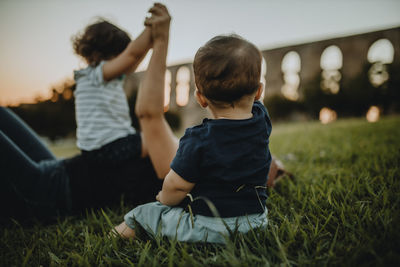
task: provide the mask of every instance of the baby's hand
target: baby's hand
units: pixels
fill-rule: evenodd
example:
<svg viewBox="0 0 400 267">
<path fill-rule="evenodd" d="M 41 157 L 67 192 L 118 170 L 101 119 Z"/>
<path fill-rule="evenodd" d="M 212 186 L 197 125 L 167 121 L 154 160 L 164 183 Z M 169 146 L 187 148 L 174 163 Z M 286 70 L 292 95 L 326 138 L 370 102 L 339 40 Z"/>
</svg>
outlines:
<svg viewBox="0 0 400 267">
<path fill-rule="evenodd" d="M 150 18 L 146 18 L 145 22 L 143 23 L 147 26 L 151 26 L 152 30 L 152 36 L 153 42 L 162 41 L 168 41 L 169 35 L 169 29 L 171 18 L 166 7 L 163 5 L 159 3 L 155 3 L 151 9 L 150 7 L 149 13 L 153 14 Z"/>
</svg>

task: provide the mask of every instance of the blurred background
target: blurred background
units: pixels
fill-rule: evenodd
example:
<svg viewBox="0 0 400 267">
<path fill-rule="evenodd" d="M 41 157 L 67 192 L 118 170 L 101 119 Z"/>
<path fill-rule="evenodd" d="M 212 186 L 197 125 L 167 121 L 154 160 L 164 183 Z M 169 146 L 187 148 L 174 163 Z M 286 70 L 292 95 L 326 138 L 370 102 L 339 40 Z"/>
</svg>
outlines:
<svg viewBox="0 0 400 267">
<path fill-rule="evenodd" d="M 187 127 L 199 122 L 208 114 L 195 103 L 193 96 L 195 88 L 191 62 L 197 49 L 214 35 L 234 33 L 241 35 L 259 47 L 263 54 L 262 81 L 265 85 L 264 101 L 274 122 L 318 120 L 325 124 L 345 117 L 362 117 L 371 122 L 377 121 L 381 115 L 400 113 L 400 1 L 394 0 L 373 1 L 369 0 L 303 1 L 288 0 L 274 1 L 254 1 L 231 0 L 209 1 L 171 0 L 162 2 L 166 4 L 173 18 L 172 23 L 165 91 L 165 109 L 167 118 L 175 131 L 179 134 Z M 1 0 L 0 5 L 0 25 L 2 36 L 0 43 L 0 104 L 11 108 L 42 136 L 52 140 L 74 139 L 76 126 L 75 121 L 73 91 L 75 86 L 72 77 L 72 71 L 86 66 L 72 51 L 70 37 L 82 30 L 98 16 L 104 17 L 129 32 L 134 39 L 143 29 L 143 21 L 153 1 L 53 0 Z M 135 74 L 128 76 L 124 86 L 133 112 L 136 93 L 149 59 L 148 55 Z M 138 122 L 133 118 L 133 122 L 136 127 Z"/>
</svg>

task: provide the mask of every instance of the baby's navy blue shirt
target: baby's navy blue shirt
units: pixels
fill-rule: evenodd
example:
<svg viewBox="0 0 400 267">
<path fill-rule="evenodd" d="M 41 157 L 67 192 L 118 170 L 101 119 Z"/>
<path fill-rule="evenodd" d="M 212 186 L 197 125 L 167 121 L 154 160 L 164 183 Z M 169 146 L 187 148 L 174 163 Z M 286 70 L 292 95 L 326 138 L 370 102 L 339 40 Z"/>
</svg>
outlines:
<svg viewBox="0 0 400 267">
<path fill-rule="evenodd" d="M 233 217 L 264 212 L 267 195 L 265 190 L 267 177 L 271 161 L 271 157 L 268 145 L 272 127 L 268 112 L 261 102 L 257 101 L 253 105 L 251 118 L 242 120 L 220 119 L 213 120 L 209 119 L 204 119 L 202 124 L 188 129 L 180 140 L 178 151 L 171 165 L 171 169 L 187 181 L 196 184 L 190 193 L 195 201 L 191 202 L 187 197 L 179 206 L 186 208 L 189 203 L 193 213 L 208 216 L 214 216 L 205 200 L 211 201 L 221 217 Z"/>
</svg>

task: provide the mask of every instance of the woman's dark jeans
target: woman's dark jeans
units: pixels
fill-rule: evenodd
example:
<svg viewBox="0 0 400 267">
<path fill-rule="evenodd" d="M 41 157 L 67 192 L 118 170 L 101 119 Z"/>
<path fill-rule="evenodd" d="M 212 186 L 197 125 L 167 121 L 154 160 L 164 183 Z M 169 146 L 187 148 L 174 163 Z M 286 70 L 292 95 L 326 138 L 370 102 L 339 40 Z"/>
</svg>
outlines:
<svg viewBox="0 0 400 267">
<path fill-rule="evenodd" d="M 69 181 L 62 163 L 50 152 L 35 133 L 17 116 L 10 110 L 4 107 L 0 107 L 0 197 L 1 217 L 5 218 L 14 217 L 18 219 L 29 219 L 29 217 L 39 217 L 43 218 L 57 216 L 67 212 L 70 206 L 69 187 Z"/>
<path fill-rule="evenodd" d="M 105 146 L 100 158 L 89 153 L 82 154 L 63 160 L 57 160 L 36 135 L 20 118 L 7 108 L 0 107 L 0 218 L 7 219 L 11 217 L 21 220 L 36 218 L 41 220 L 80 212 L 88 208 L 95 208 L 118 204 L 124 194 L 125 203 L 134 206 L 155 200 L 156 195 L 162 186 L 162 180 L 158 179 L 150 159 L 140 157 L 141 142 L 140 133 L 113 144 L 122 147 L 118 155 L 109 151 L 109 147 Z"/>
</svg>

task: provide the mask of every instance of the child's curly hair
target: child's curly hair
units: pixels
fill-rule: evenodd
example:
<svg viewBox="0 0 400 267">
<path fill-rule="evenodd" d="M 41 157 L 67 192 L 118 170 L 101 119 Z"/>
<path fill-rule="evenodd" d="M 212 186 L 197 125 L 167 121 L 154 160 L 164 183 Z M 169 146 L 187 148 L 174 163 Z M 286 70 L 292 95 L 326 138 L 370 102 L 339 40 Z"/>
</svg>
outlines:
<svg viewBox="0 0 400 267">
<path fill-rule="evenodd" d="M 103 60 L 107 60 L 121 53 L 127 46 L 131 40 L 127 33 L 104 19 L 101 18 L 93 24 L 87 26 L 83 32 L 72 37 L 72 43 L 74 51 L 76 54 L 84 58 L 88 63 L 88 64 L 96 66 Z"/>
</svg>

